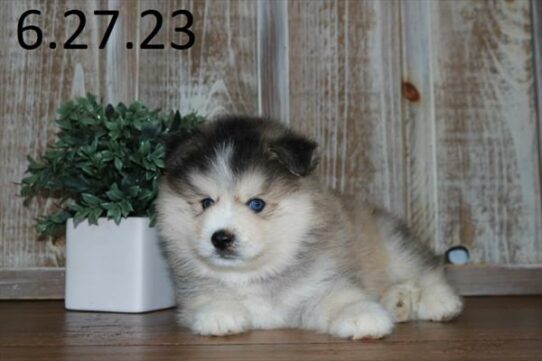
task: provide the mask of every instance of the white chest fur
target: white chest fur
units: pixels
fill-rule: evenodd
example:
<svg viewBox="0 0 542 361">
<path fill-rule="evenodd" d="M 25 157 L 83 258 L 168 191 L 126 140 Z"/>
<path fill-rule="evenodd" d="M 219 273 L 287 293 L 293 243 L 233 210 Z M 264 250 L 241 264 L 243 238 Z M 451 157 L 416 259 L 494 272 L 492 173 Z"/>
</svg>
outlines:
<svg viewBox="0 0 542 361">
<path fill-rule="evenodd" d="M 299 323 L 299 319 L 303 311 L 303 307 L 306 303 L 322 296 L 331 288 L 333 276 L 334 272 L 330 262 L 322 262 L 312 269 L 309 270 L 301 277 L 284 278 L 279 281 L 264 281 L 241 286 L 236 289 L 240 301 L 250 313 L 254 328 L 259 328 L 295 327 Z"/>
</svg>

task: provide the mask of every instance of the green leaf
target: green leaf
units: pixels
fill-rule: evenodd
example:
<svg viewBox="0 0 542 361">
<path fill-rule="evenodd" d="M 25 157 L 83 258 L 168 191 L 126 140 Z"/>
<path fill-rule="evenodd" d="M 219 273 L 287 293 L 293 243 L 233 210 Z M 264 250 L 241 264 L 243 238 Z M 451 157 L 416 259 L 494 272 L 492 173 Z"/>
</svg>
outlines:
<svg viewBox="0 0 542 361">
<path fill-rule="evenodd" d="M 64 224 L 70 216 L 70 215 L 68 212 L 64 211 L 58 211 L 60 212 L 55 213 L 49 217 L 50 221 L 53 223 L 60 224 Z"/>
<path fill-rule="evenodd" d="M 106 162 L 110 161 L 114 159 L 114 155 L 111 151 L 107 150 L 106 150 L 99 152 L 101 159 L 101 161 Z"/>
<path fill-rule="evenodd" d="M 81 196 L 83 200 L 84 203 L 90 206 L 96 206 L 100 204 L 102 202 L 101 199 L 91 194 L 87 193 L 83 193 Z"/>
<path fill-rule="evenodd" d="M 121 132 L 122 131 L 114 129 L 116 130 L 111 130 L 109 133 L 110 138 L 114 140 L 116 140 L 120 137 L 121 133 Z"/>
<path fill-rule="evenodd" d="M 107 212 L 107 217 L 114 220 L 116 224 L 119 224 L 122 217 L 122 211 L 121 207 L 117 204 L 112 204 L 109 208 Z"/>
<path fill-rule="evenodd" d="M 128 188 L 128 193 L 130 197 L 136 197 L 141 191 L 141 187 L 136 185 Z"/>
<path fill-rule="evenodd" d="M 119 123 L 118 122 L 110 121 L 105 121 L 104 124 L 107 130 L 108 129 L 110 131 L 119 131 L 120 129 Z"/>
<path fill-rule="evenodd" d="M 91 165 L 89 164 L 85 164 L 80 167 L 87 175 L 94 176 L 95 174 L 94 170 L 93 170 Z"/>
<path fill-rule="evenodd" d="M 123 199 L 124 198 L 124 194 L 121 192 L 116 183 L 114 183 L 110 189 L 110 190 L 106 192 L 106 194 L 110 200 L 115 201 L 119 201 Z"/>
<path fill-rule="evenodd" d="M 59 120 L 58 118 L 55 122 L 60 129 L 63 130 L 69 131 L 73 129 L 72 123 L 69 119 L 61 118 Z"/>
<path fill-rule="evenodd" d="M 120 202 L 121 212 L 123 217 L 128 217 L 133 210 L 134 210 L 131 204 L 128 200 L 125 199 Z"/>
<path fill-rule="evenodd" d="M 139 149 L 139 153 L 144 154 L 142 155 L 149 153 L 149 152 L 151 148 L 151 144 L 149 140 L 145 140 L 141 142 Z"/>
<path fill-rule="evenodd" d="M 75 226 L 76 226 L 85 220 L 88 216 L 88 209 L 85 208 L 80 210 L 75 213 L 73 221 Z"/>
<path fill-rule="evenodd" d="M 96 123 L 96 119 L 91 117 L 87 117 L 80 119 L 80 121 L 83 124 L 88 126 L 93 125 Z"/>
<path fill-rule="evenodd" d="M 122 162 L 119 158 L 115 158 L 114 161 L 114 166 L 117 171 L 121 172 L 123 167 L 123 163 Z"/>
<path fill-rule="evenodd" d="M 159 168 L 165 169 L 163 168 L 165 168 L 165 164 L 164 160 L 160 158 L 157 158 L 153 160 L 154 164 Z"/>
<path fill-rule="evenodd" d="M 27 159 L 29 163 L 28 170 L 29 172 L 33 172 L 41 170 L 46 168 L 47 167 L 46 163 L 40 161 L 34 160 L 31 156 L 27 156 Z"/>
<path fill-rule="evenodd" d="M 69 203 L 67 206 L 68 209 L 76 212 L 81 210 L 84 209 L 83 207 L 76 203 Z"/>
<path fill-rule="evenodd" d="M 149 201 L 153 199 L 155 195 L 155 194 L 152 190 L 146 189 L 142 191 L 139 198 L 142 200 L 147 201 Z"/>
<path fill-rule="evenodd" d="M 148 216 L 150 221 L 149 225 L 150 227 L 154 227 L 156 224 L 157 219 L 156 214 L 154 210 L 155 209 L 149 209 L 148 213 L 147 211 L 147 216 Z"/>
<path fill-rule="evenodd" d="M 102 215 L 103 211 L 101 208 L 93 208 L 89 210 L 88 215 L 88 220 L 91 225 L 97 225 L 99 217 Z"/>
</svg>

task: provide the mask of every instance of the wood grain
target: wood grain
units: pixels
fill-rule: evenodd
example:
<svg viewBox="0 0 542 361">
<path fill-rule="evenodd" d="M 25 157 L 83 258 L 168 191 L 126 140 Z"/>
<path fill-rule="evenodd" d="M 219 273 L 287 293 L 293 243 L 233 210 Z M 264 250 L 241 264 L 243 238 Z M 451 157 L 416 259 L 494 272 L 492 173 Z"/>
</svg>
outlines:
<svg viewBox="0 0 542 361">
<path fill-rule="evenodd" d="M 0 347 L 12 346 L 16 347 L 33 346 L 133 346 L 142 345 L 157 346 L 212 345 L 270 344 L 327 344 L 331 343 L 346 344 L 352 341 L 314 332 L 293 329 L 275 330 L 257 330 L 243 334 L 225 337 L 203 337 L 192 334 L 187 328 L 179 327 L 175 320 L 175 309 L 141 314 L 127 314 L 66 311 L 61 301 L 5 301 L 0 303 L 0 314 L 6 326 L 0 330 Z M 541 338 L 540 330 L 542 320 L 539 316 L 542 306 L 540 297 L 527 296 L 523 297 L 466 297 L 466 307 L 459 319 L 450 323 L 412 322 L 398 325 L 392 334 L 384 339 L 385 343 L 404 343 L 420 341 L 431 342 L 441 342 L 446 341 L 463 342 L 468 340 L 489 341 L 495 336 L 489 330 L 498 330 L 501 339 L 516 340 L 532 340 Z M 29 329 L 23 318 L 30 320 L 35 327 Z"/>
<path fill-rule="evenodd" d="M 261 115 L 289 124 L 289 43 L 288 38 L 289 34 L 288 23 L 288 3 L 284 1 L 263 0 L 258 2 L 258 58 L 259 74 L 258 78 L 259 82 L 259 111 Z"/>
<path fill-rule="evenodd" d="M 532 44 L 533 40 L 529 1 L 495 2 L 446 1 L 431 3 L 432 62 L 430 67 L 434 81 L 434 116 L 438 191 L 437 198 L 439 236 L 435 247 L 441 251 L 452 245 L 462 244 L 471 249 L 471 258 L 475 263 L 490 264 L 542 264 L 542 224 L 540 178 L 537 148 L 537 137 Z"/>
<path fill-rule="evenodd" d="M 402 77 L 401 81 L 402 99 L 402 125 L 404 134 L 406 201 L 406 218 L 414 233 L 425 243 L 435 247 L 435 242 L 441 239 L 439 232 L 438 221 L 437 173 L 434 114 L 435 108 L 433 91 L 434 75 L 431 69 L 433 55 L 431 20 L 431 1 L 406 0 L 401 2 L 402 43 Z"/>
<path fill-rule="evenodd" d="M 400 59 L 395 55 L 400 53 L 399 9 L 396 2 L 376 1 L 340 1 L 334 2 L 297 1 L 288 3 L 288 14 L 290 67 L 290 113 L 289 118 L 292 126 L 319 141 L 322 160 L 318 170 L 327 185 L 343 192 L 360 194 L 369 200 L 387 207 L 400 216 L 405 216 L 402 131 L 400 110 Z"/>
<path fill-rule="evenodd" d="M 538 1 L 532 1 L 532 11 L 533 33 L 533 42 L 535 77 L 537 100 L 537 115 L 538 137 L 537 146 L 538 144 L 539 166 L 539 172 L 541 181 L 542 183 L 542 2 Z"/>
<path fill-rule="evenodd" d="M 166 109 L 180 109 L 182 113 L 194 111 L 210 117 L 223 113 L 258 114 L 258 84 L 256 2 L 248 0 L 236 1 L 157 1 L 145 1 L 140 2 L 140 10 L 153 9 L 160 11 L 164 16 L 164 29 L 155 37 L 155 41 L 169 44 L 174 38 L 179 43 L 183 41 L 181 35 L 174 32 L 174 28 L 184 24 L 181 18 L 170 19 L 170 14 L 177 9 L 186 9 L 192 12 L 194 19 L 193 30 L 196 35 L 196 41 L 193 47 L 183 52 L 169 48 L 159 51 L 141 50 L 139 57 L 139 99 L 150 106 Z M 145 19 L 140 22 L 140 38 L 146 37 L 154 25 L 153 21 Z"/>
<path fill-rule="evenodd" d="M 454 288 L 462 295 L 542 295 L 542 269 L 538 267 L 506 267 L 490 266 L 486 267 L 474 265 L 460 266 L 448 265 L 446 269 L 447 277 Z M 64 299 L 64 293 L 65 275 L 64 268 L 54 267 L 47 268 L 7 269 L 0 270 L 0 300 L 21 299 Z"/>
<path fill-rule="evenodd" d="M 139 1 L 107 0 L 94 6 L 95 10 L 119 10 L 118 20 L 106 46 L 104 50 L 94 50 L 99 53 L 100 61 L 97 75 L 100 81 L 100 95 L 110 103 L 115 104 L 119 102 L 130 103 L 138 98 L 139 72 L 139 42 L 138 32 L 140 20 Z M 101 42 L 103 36 L 111 19 L 111 16 L 91 17 L 97 23 L 93 26 L 97 29 L 98 43 Z M 127 49 L 126 42 L 133 42 L 134 49 Z"/>
<path fill-rule="evenodd" d="M 475 295 L 542 295 L 542 268 L 537 266 L 533 267 L 505 267 L 493 266 L 468 265 L 464 266 L 448 266 L 446 269 L 447 278 L 456 290 L 462 295 L 470 296 Z"/>
<path fill-rule="evenodd" d="M 13 299 L 64 299 L 65 281 L 65 272 L 64 268 L 56 267 L 50 267 L 46 268 L 5 269 L 0 270 L 0 300 Z"/>
<path fill-rule="evenodd" d="M 227 346 L 219 345 L 211 347 L 207 346 L 168 346 L 94 347 L 75 347 L 65 346 L 56 348 L 52 347 L 12 348 L 0 349 L 0 356 L 7 360 L 100 360 L 105 356 L 118 361 L 147 360 L 176 360 L 180 358 L 198 361 L 206 360 L 213 361 L 218 359 L 226 361 L 250 360 L 259 361 L 280 361 L 289 360 L 304 361 L 308 360 L 317 361 L 342 360 L 371 361 L 383 358 L 390 361 L 402 361 L 409 358 L 421 361 L 463 361 L 467 359 L 498 361 L 502 360 L 537 361 L 542 357 L 541 340 L 500 340 L 485 342 L 469 341 L 460 342 L 436 342 L 420 344 L 414 343 L 403 345 L 394 344 L 389 345 L 376 342 L 352 343 L 343 345 L 325 344 L 277 345 L 235 345 Z"/>
<path fill-rule="evenodd" d="M 178 327 L 175 322 L 175 309 L 139 315 L 81 312 L 65 312 L 62 302 L 0 302 L 0 316 L 3 322 L 0 331 L 0 355 L 3 360 L 69 360 L 73 359 L 96 360 L 110 359 L 121 360 L 147 359 L 234 360 L 407 360 L 538 360 L 542 355 L 542 303 L 540 297 L 494 297 L 490 298 L 467 298 L 465 311 L 456 321 L 448 323 L 415 322 L 398 325 L 392 335 L 382 340 L 362 341 L 350 341 L 308 331 L 294 330 L 253 331 L 240 335 L 224 337 L 202 337 L 193 335 L 187 329 Z"/>
<path fill-rule="evenodd" d="M 0 94 L 0 157 L 2 164 L 0 175 L 0 205 L 0 268 L 17 267 L 62 266 L 64 262 L 63 248 L 48 242 L 38 242 L 35 230 L 35 218 L 53 206 L 50 202 L 36 202 L 29 208 L 23 208 L 22 201 L 18 196 L 19 188 L 17 184 L 22 178 L 27 165 L 26 154 L 35 156 L 43 151 L 47 143 L 53 141 L 56 130 L 50 120 L 54 118 L 56 109 L 61 102 L 77 95 L 82 95 L 87 91 L 99 93 L 99 55 L 97 51 L 74 50 L 64 50 L 60 45 L 53 51 L 46 45 L 34 50 L 25 50 L 18 45 L 16 33 L 18 17 L 27 9 L 40 9 L 43 15 L 30 17 L 27 23 L 39 24 L 45 35 L 46 44 L 52 39 L 67 39 L 73 32 L 77 24 L 75 17 L 63 18 L 66 2 L 20 1 L 1 1 L 0 6 L 0 20 L 3 25 L 0 29 L 0 65 L 2 69 L 0 73 L 0 83 L 4 85 Z M 96 49 L 96 37 L 90 29 L 81 34 L 78 40 Z M 86 12 L 93 11 L 94 5 L 86 1 L 70 2 L 74 7 Z"/>
</svg>

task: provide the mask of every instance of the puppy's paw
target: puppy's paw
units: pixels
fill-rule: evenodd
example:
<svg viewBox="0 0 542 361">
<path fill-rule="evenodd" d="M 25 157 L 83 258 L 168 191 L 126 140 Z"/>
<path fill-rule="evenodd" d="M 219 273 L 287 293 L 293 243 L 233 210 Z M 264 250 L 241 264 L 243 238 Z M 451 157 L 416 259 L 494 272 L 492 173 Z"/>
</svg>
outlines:
<svg viewBox="0 0 542 361">
<path fill-rule="evenodd" d="M 459 315 L 463 307 L 462 299 L 446 284 L 439 284 L 432 287 L 424 289 L 421 294 L 417 312 L 417 318 L 423 320 L 429 320 L 439 322 L 451 320 Z"/>
<path fill-rule="evenodd" d="M 331 320 L 329 327 L 329 332 L 334 335 L 339 337 L 356 339 L 369 338 L 380 338 L 391 333 L 393 326 L 392 320 L 384 308 L 375 302 L 362 302 L 349 305 L 339 312 L 335 319 Z"/>
<path fill-rule="evenodd" d="M 219 336 L 242 333 L 243 332 L 250 328 L 250 320 L 249 315 L 242 305 L 223 303 L 205 305 L 197 310 L 196 314 L 192 316 L 191 329 L 197 334 L 209 336 Z"/>
<path fill-rule="evenodd" d="M 416 318 L 416 311 L 420 295 L 420 289 L 417 287 L 409 283 L 405 283 L 392 286 L 383 294 L 380 301 L 386 310 L 391 314 L 394 321 L 397 322 L 405 322 L 410 320 Z"/>
</svg>

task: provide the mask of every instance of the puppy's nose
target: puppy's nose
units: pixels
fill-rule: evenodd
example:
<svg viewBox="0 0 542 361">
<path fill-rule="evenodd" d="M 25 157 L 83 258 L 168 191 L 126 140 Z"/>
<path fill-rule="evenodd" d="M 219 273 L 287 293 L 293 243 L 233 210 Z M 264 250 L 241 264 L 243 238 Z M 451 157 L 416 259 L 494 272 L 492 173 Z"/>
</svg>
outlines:
<svg viewBox="0 0 542 361">
<path fill-rule="evenodd" d="M 211 238 L 212 243 L 216 249 L 221 250 L 221 251 L 225 250 L 231 246 L 235 240 L 235 235 L 225 230 L 219 230 L 215 232 L 214 232 Z"/>
</svg>

